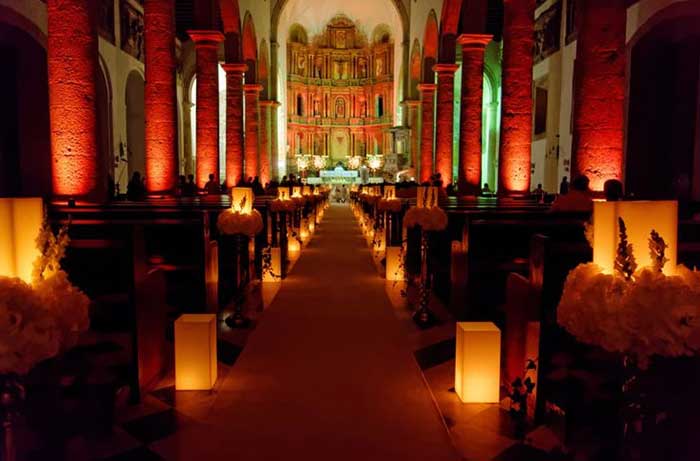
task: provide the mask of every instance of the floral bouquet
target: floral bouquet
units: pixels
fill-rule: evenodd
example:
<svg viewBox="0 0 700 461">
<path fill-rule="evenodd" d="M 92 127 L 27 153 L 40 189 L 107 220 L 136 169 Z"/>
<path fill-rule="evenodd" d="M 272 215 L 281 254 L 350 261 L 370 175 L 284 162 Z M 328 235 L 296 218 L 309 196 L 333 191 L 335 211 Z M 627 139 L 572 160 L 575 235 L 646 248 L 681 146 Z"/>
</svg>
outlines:
<svg viewBox="0 0 700 461">
<path fill-rule="evenodd" d="M 446 229 L 448 222 L 448 218 L 444 210 L 438 207 L 427 208 L 421 207 L 414 207 L 408 210 L 404 218 L 404 225 L 408 228 L 419 226 L 425 231 L 441 231 Z"/>
<path fill-rule="evenodd" d="M 64 351 L 75 345 L 79 335 L 89 328 L 89 298 L 71 284 L 66 273 L 60 267 L 60 262 L 64 255 L 69 241 L 66 227 L 62 228 L 57 236 L 52 232 L 45 215 L 43 224 L 36 242 L 41 255 L 35 260 L 31 284 L 18 278 L 0 277 L 0 375 L 23 375 L 29 372 L 35 365 Z"/>
<path fill-rule="evenodd" d="M 558 323 L 582 342 L 599 346 L 606 350 L 634 357 L 641 369 L 647 368 L 651 356 L 675 357 L 696 355 L 700 350 L 700 273 L 688 269 L 682 265 L 677 266 L 674 275 L 665 275 L 662 270 L 667 261 L 665 254 L 666 244 L 656 231 L 652 231 L 649 240 L 649 248 L 653 263 L 652 267 L 638 268 L 632 249 L 628 241 L 624 221 L 619 219 L 620 240 L 613 274 L 606 274 L 594 263 L 580 265 L 568 275 L 557 312 Z"/>
<path fill-rule="evenodd" d="M 402 202 L 397 199 L 388 199 L 382 198 L 378 201 L 377 206 L 378 210 L 382 211 L 386 211 L 396 213 L 401 211 L 402 207 Z"/>
<path fill-rule="evenodd" d="M 262 217 L 258 211 L 254 209 L 249 213 L 241 213 L 230 209 L 223 212 L 218 216 L 217 223 L 217 227 L 222 234 L 230 235 L 241 234 L 252 238 L 263 230 L 263 224 Z"/>
</svg>

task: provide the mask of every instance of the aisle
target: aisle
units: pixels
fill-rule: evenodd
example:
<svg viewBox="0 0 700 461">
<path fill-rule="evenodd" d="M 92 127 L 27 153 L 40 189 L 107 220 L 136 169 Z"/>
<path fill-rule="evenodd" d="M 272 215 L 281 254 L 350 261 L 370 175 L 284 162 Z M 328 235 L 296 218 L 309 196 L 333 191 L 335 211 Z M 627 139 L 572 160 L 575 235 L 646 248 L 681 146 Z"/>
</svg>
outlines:
<svg viewBox="0 0 700 461">
<path fill-rule="evenodd" d="M 321 227 L 264 315 L 234 367 L 220 387 L 216 402 L 205 423 L 179 433 L 154 447 L 169 459 L 256 461 L 260 460 L 437 461 L 458 459 L 412 356 L 404 334 L 392 311 L 384 289 L 384 283 L 373 268 L 369 252 L 349 207 L 336 205 L 328 210 Z"/>
</svg>

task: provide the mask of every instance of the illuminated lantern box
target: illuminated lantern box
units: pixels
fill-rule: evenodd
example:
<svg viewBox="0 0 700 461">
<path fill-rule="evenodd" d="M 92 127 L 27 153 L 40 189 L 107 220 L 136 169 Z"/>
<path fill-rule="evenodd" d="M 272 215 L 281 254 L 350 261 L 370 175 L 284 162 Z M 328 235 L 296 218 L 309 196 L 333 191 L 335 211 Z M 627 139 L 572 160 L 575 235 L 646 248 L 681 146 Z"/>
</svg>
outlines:
<svg viewBox="0 0 700 461">
<path fill-rule="evenodd" d="M 500 401 L 500 369 L 501 331 L 491 322 L 458 322 L 456 334 L 455 390 L 463 403 L 496 403 Z"/>
<path fill-rule="evenodd" d="M 312 193 L 311 186 L 303 186 L 302 192 L 303 196 L 308 196 L 312 195 Z"/>
<path fill-rule="evenodd" d="M 384 189 L 384 199 L 391 200 L 396 198 L 395 187 L 396 186 L 390 185 L 386 185 Z"/>
<path fill-rule="evenodd" d="M 239 187 L 234 187 L 232 190 L 232 210 L 239 213 L 244 214 L 251 214 L 252 212 L 254 201 L 254 196 L 253 192 L 251 188 Z"/>
<path fill-rule="evenodd" d="M 39 253 L 35 241 L 40 231 L 43 219 L 43 202 L 41 198 L 0 198 L 0 275 L 10 277 L 19 277 L 27 283 L 31 282 L 33 264 Z"/>
<path fill-rule="evenodd" d="M 307 241 L 310 235 L 309 228 L 309 224 L 307 219 L 302 219 L 301 223 L 300 224 L 300 229 L 299 234 L 302 240 L 305 242 Z"/>
<path fill-rule="evenodd" d="M 594 202 L 593 225 L 593 261 L 601 268 L 604 273 L 610 274 L 614 273 L 614 264 L 620 239 L 619 224 L 618 218 L 622 218 L 625 223 L 628 239 L 633 248 L 633 253 L 639 267 L 653 267 L 649 249 L 649 240 L 652 230 L 658 232 L 668 246 L 665 253 L 668 262 L 664 267 L 664 274 L 673 276 L 677 263 L 677 247 L 678 212 L 677 201 L 620 201 L 618 202 Z"/>
<path fill-rule="evenodd" d="M 405 276 L 401 260 L 401 247 L 388 247 L 386 250 L 386 280 L 395 281 L 403 281 Z"/>
<path fill-rule="evenodd" d="M 264 271 L 263 276 L 263 282 L 275 282 L 279 281 L 282 273 L 281 254 L 281 248 L 270 248 L 270 265 L 269 270 Z"/>
<path fill-rule="evenodd" d="M 302 197 L 302 188 L 299 186 L 294 186 L 292 189 L 292 197 Z"/>
<path fill-rule="evenodd" d="M 417 188 L 417 201 L 416 206 L 419 208 L 430 208 L 434 207 L 438 205 L 438 188 L 433 186 L 422 186 Z"/>
<path fill-rule="evenodd" d="M 288 249 L 289 253 L 296 254 L 300 252 L 301 248 L 300 244 L 296 237 L 292 237 L 288 239 Z"/>
<path fill-rule="evenodd" d="M 210 390 L 215 384 L 217 377 L 217 345 L 216 314 L 183 314 L 175 322 L 175 384 L 176 390 Z"/>
</svg>

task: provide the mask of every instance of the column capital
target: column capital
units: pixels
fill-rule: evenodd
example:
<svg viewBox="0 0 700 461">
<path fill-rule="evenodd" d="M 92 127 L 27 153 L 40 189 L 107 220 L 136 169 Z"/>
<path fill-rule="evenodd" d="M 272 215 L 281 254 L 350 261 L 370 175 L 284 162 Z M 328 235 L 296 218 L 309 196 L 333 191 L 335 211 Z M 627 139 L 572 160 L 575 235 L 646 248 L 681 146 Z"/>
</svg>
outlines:
<svg viewBox="0 0 700 461">
<path fill-rule="evenodd" d="M 459 64 L 447 63 L 438 63 L 433 66 L 432 70 L 439 74 L 444 74 L 453 75 L 459 68 Z"/>
<path fill-rule="evenodd" d="M 261 107 L 269 107 L 276 108 L 280 106 L 281 105 L 278 101 L 272 100 L 261 100 L 259 103 Z"/>
<path fill-rule="evenodd" d="M 235 73 L 239 73 L 241 74 L 247 72 L 248 68 L 248 66 L 244 63 L 225 63 L 221 65 L 223 69 L 227 74 L 232 73 L 237 74 Z"/>
<path fill-rule="evenodd" d="M 493 35 L 489 34 L 462 34 L 458 37 L 457 42 L 458 44 L 462 45 L 463 49 L 484 49 L 493 38 Z"/>
<path fill-rule="evenodd" d="M 426 93 L 435 92 L 437 89 L 437 85 L 433 83 L 422 83 L 417 86 L 420 93 Z"/>
<path fill-rule="evenodd" d="M 187 33 L 194 42 L 196 47 L 214 47 L 218 48 L 219 44 L 225 40 L 224 34 L 218 31 L 210 30 L 188 30 Z"/>
<path fill-rule="evenodd" d="M 263 88 L 263 85 L 259 84 L 244 84 L 243 86 L 244 92 L 249 93 L 258 93 L 262 92 Z"/>
<path fill-rule="evenodd" d="M 405 100 L 404 99 L 403 104 L 410 108 L 412 108 L 419 107 L 421 103 L 420 100 Z"/>
</svg>

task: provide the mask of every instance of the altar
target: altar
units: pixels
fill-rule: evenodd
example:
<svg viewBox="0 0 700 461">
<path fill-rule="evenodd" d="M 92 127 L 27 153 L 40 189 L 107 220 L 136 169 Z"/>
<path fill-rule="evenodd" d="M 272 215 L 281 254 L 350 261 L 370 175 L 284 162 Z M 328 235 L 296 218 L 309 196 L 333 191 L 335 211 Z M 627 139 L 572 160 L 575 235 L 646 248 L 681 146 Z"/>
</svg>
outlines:
<svg viewBox="0 0 700 461">
<path fill-rule="evenodd" d="M 319 176 L 315 177 L 306 177 L 306 184 L 328 184 L 332 185 L 337 184 L 355 184 L 378 183 L 383 183 L 383 177 L 369 177 L 366 171 L 352 170 L 347 170 L 340 165 L 331 170 L 323 170 L 319 171 Z"/>
</svg>

